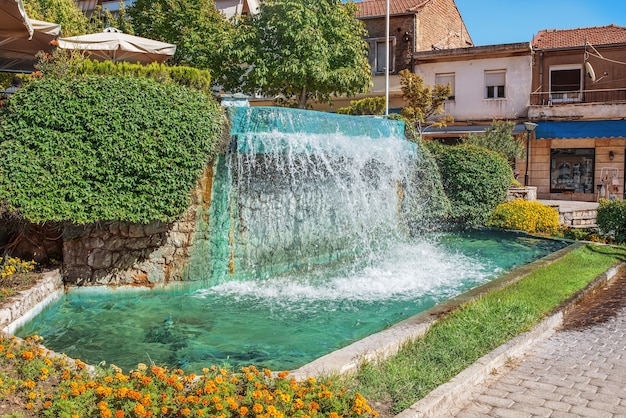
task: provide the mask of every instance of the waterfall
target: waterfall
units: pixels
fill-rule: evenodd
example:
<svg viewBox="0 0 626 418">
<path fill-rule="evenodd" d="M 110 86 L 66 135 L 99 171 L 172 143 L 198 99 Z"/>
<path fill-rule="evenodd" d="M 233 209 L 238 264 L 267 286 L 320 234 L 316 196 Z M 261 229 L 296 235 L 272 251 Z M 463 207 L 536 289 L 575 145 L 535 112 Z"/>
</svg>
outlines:
<svg viewBox="0 0 626 418">
<path fill-rule="evenodd" d="M 231 108 L 231 152 L 218 161 L 215 171 L 210 221 L 213 242 L 210 248 L 211 270 L 209 275 L 213 284 L 234 279 L 265 278 L 289 270 L 337 261 L 349 257 L 365 260 L 392 240 L 402 239 L 406 232 L 402 225 L 402 202 L 408 186 L 407 178 L 415 162 L 416 146 L 404 139 L 404 122 L 372 117 L 358 117 L 274 107 Z"/>
</svg>

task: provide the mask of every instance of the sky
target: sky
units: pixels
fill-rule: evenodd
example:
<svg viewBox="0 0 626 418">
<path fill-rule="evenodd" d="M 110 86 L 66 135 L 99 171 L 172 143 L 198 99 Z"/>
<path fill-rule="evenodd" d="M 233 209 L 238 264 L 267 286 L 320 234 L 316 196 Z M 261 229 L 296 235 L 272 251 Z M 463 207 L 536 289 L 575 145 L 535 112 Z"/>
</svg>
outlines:
<svg viewBox="0 0 626 418">
<path fill-rule="evenodd" d="M 530 42 L 537 32 L 544 29 L 570 29 L 582 27 L 601 26 L 612 24 L 626 27 L 626 0 L 523 0 L 455 0 L 457 6 L 473 41 L 476 46 L 507 43 Z"/>
</svg>

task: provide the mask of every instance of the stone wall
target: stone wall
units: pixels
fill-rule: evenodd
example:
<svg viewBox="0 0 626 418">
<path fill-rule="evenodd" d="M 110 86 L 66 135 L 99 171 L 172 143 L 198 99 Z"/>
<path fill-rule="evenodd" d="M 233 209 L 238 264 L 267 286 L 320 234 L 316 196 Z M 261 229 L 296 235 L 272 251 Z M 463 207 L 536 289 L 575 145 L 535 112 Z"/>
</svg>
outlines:
<svg viewBox="0 0 626 418">
<path fill-rule="evenodd" d="M 210 202 L 213 169 L 212 165 L 205 170 L 192 194 L 192 203 L 186 212 L 178 221 L 170 223 L 155 221 L 145 225 L 122 222 L 105 222 L 83 226 L 66 225 L 63 234 L 63 263 L 61 271 L 65 283 L 77 285 L 129 285 L 152 286 L 187 279 L 186 269 L 192 248 L 204 234 L 196 234 L 197 215 L 207 213 L 198 208 L 207 208 Z"/>
</svg>

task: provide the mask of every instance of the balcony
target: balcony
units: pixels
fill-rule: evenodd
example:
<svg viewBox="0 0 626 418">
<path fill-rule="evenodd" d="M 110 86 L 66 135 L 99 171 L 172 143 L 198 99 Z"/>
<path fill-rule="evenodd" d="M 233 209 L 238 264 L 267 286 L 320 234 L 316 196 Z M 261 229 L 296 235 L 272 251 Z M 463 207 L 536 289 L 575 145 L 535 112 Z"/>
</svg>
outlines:
<svg viewBox="0 0 626 418">
<path fill-rule="evenodd" d="M 532 93 L 530 99 L 529 118 L 543 120 L 601 119 L 610 119 L 623 118 L 626 113 L 626 87 L 610 89 L 579 90 L 571 91 L 545 92 Z"/>
</svg>

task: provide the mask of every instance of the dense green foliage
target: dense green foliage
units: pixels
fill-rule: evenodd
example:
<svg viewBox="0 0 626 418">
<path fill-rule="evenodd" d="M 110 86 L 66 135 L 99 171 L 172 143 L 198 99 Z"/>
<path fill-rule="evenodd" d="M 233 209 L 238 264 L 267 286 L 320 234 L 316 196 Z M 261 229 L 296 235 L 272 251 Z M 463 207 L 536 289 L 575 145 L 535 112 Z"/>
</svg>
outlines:
<svg viewBox="0 0 626 418">
<path fill-rule="evenodd" d="M 521 199 L 517 199 L 513 201 L 501 203 L 496 207 L 489 220 L 486 226 L 524 231 L 532 233 L 541 233 L 553 235 L 558 231 L 561 225 L 558 211 L 551 207 L 537 201 L 529 201 Z"/>
<path fill-rule="evenodd" d="M 234 34 L 234 28 L 216 8 L 213 0 L 136 0 L 128 10 L 136 35 L 171 43 L 177 46 L 175 54 L 168 62 L 174 64 L 210 70 L 214 83 L 221 83 L 228 60 L 232 53 L 236 52 L 233 46 Z"/>
<path fill-rule="evenodd" d="M 620 243 L 626 242 L 626 201 L 618 200 L 611 200 L 601 199 L 597 211 L 596 221 L 601 234 L 606 237 Z"/>
<path fill-rule="evenodd" d="M 391 413 L 397 413 L 405 409 L 500 345 L 535 325 L 611 266 L 624 260 L 626 249 L 603 246 L 588 245 L 577 249 L 553 263 L 542 266 L 517 282 L 465 304 L 435 324 L 424 337 L 406 345 L 397 355 L 383 361 L 364 365 L 347 384 L 364 395 L 372 403 L 391 402 Z"/>
<path fill-rule="evenodd" d="M 355 18 L 356 7 L 353 2 L 344 3 L 340 0 L 266 0 L 261 2 L 260 13 L 242 21 L 238 26 L 237 50 L 241 51 L 241 56 L 234 62 L 233 73 L 230 77 L 229 89 L 246 93 L 261 93 L 271 97 L 280 97 L 286 105 L 306 108 L 308 100 L 329 103 L 332 95 L 353 95 L 368 91 L 371 83 L 371 72 L 368 62 L 368 45 L 364 39 L 366 33 L 363 23 Z M 244 69 L 240 63 L 248 64 Z"/>
<path fill-rule="evenodd" d="M 350 101 L 350 105 L 346 107 L 337 109 L 336 113 L 341 114 L 353 115 L 357 116 L 364 115 L 383 115 L 385 111 L 385 97 L 369 97 L 363 99 Z"/>
<path fill-rule="evenodd" d="M 452 205 L 452 221 L 468 225 L 484 225 L 497 205 L 504 201 L 512 179 L 511 169 L 506 159 L 499 154 L 481 147 L 466 144 L 454 146 L 446 146 L 433 142 L 428 142 L 429 148 L 433 153 L 440 171 L 444 190 Z"/>
<path fill-rule="evenodd" d="M 119 220 L 144 223 L 153 220 L 173 220 L 183 213 L 189 202 L 189 193 L 221 137 L 223 121 L 221 108 L 213 99 L 201 92 L 176 85 L 161 84 L 152 80 L 123 77 L 90 76 L 82 78 L 58 80 L 48 79 L 31 83 L 12 97 L 0 122 L 0 200 L 4 199 L 30 222 L 69 221 L 80 224 L 109 220 Z"/>
<path fill-rule="evenodd" d="M 523 142 L 512 135 L 515 124 L 509 121 L 494 120 L 490 128 L 487 129 L 485 133 L 481 134 L 470 133 L 462 142 L 483 147 L 502 154 L 508 161 L 513 161 L 517 158 L 523 158 L 525 149 Z"/>
<path fill-rule="evenodd" d="M 407 123 L 405 127 L 405 134 L 408 140 L 417 143 L 417 156 L 414 169 L 409 179 L 409 186 L 404 197 L 404 204 L 408 213 L 408 226 L 411 233 L 415 234 L 425 230 L 435 229 L 450 216 L 451 210 L 450 201 L 445 193 L 437 164 L 432 154 L 413 126 Z"/>
<path fill-rule="evenodd" d="M 91 75 L 122 76 L 129 76 L 137 78 L 149 78 L 162 83 L 168 84 L 173 83 L 203 91 L 207 93 L 212 93 L 211 86 L 211 76 L 209 71 L 185 66 L 176 66 L 154 63 L 144 65 L 125 62 L 100 61 L 85 59 L 80 54 L 76 54 L 66 50 L 57 49 L 51 54 L 40 55 L 37 67 L 42 74 L 41 78 L 58 78 Z"/>
</svg>

